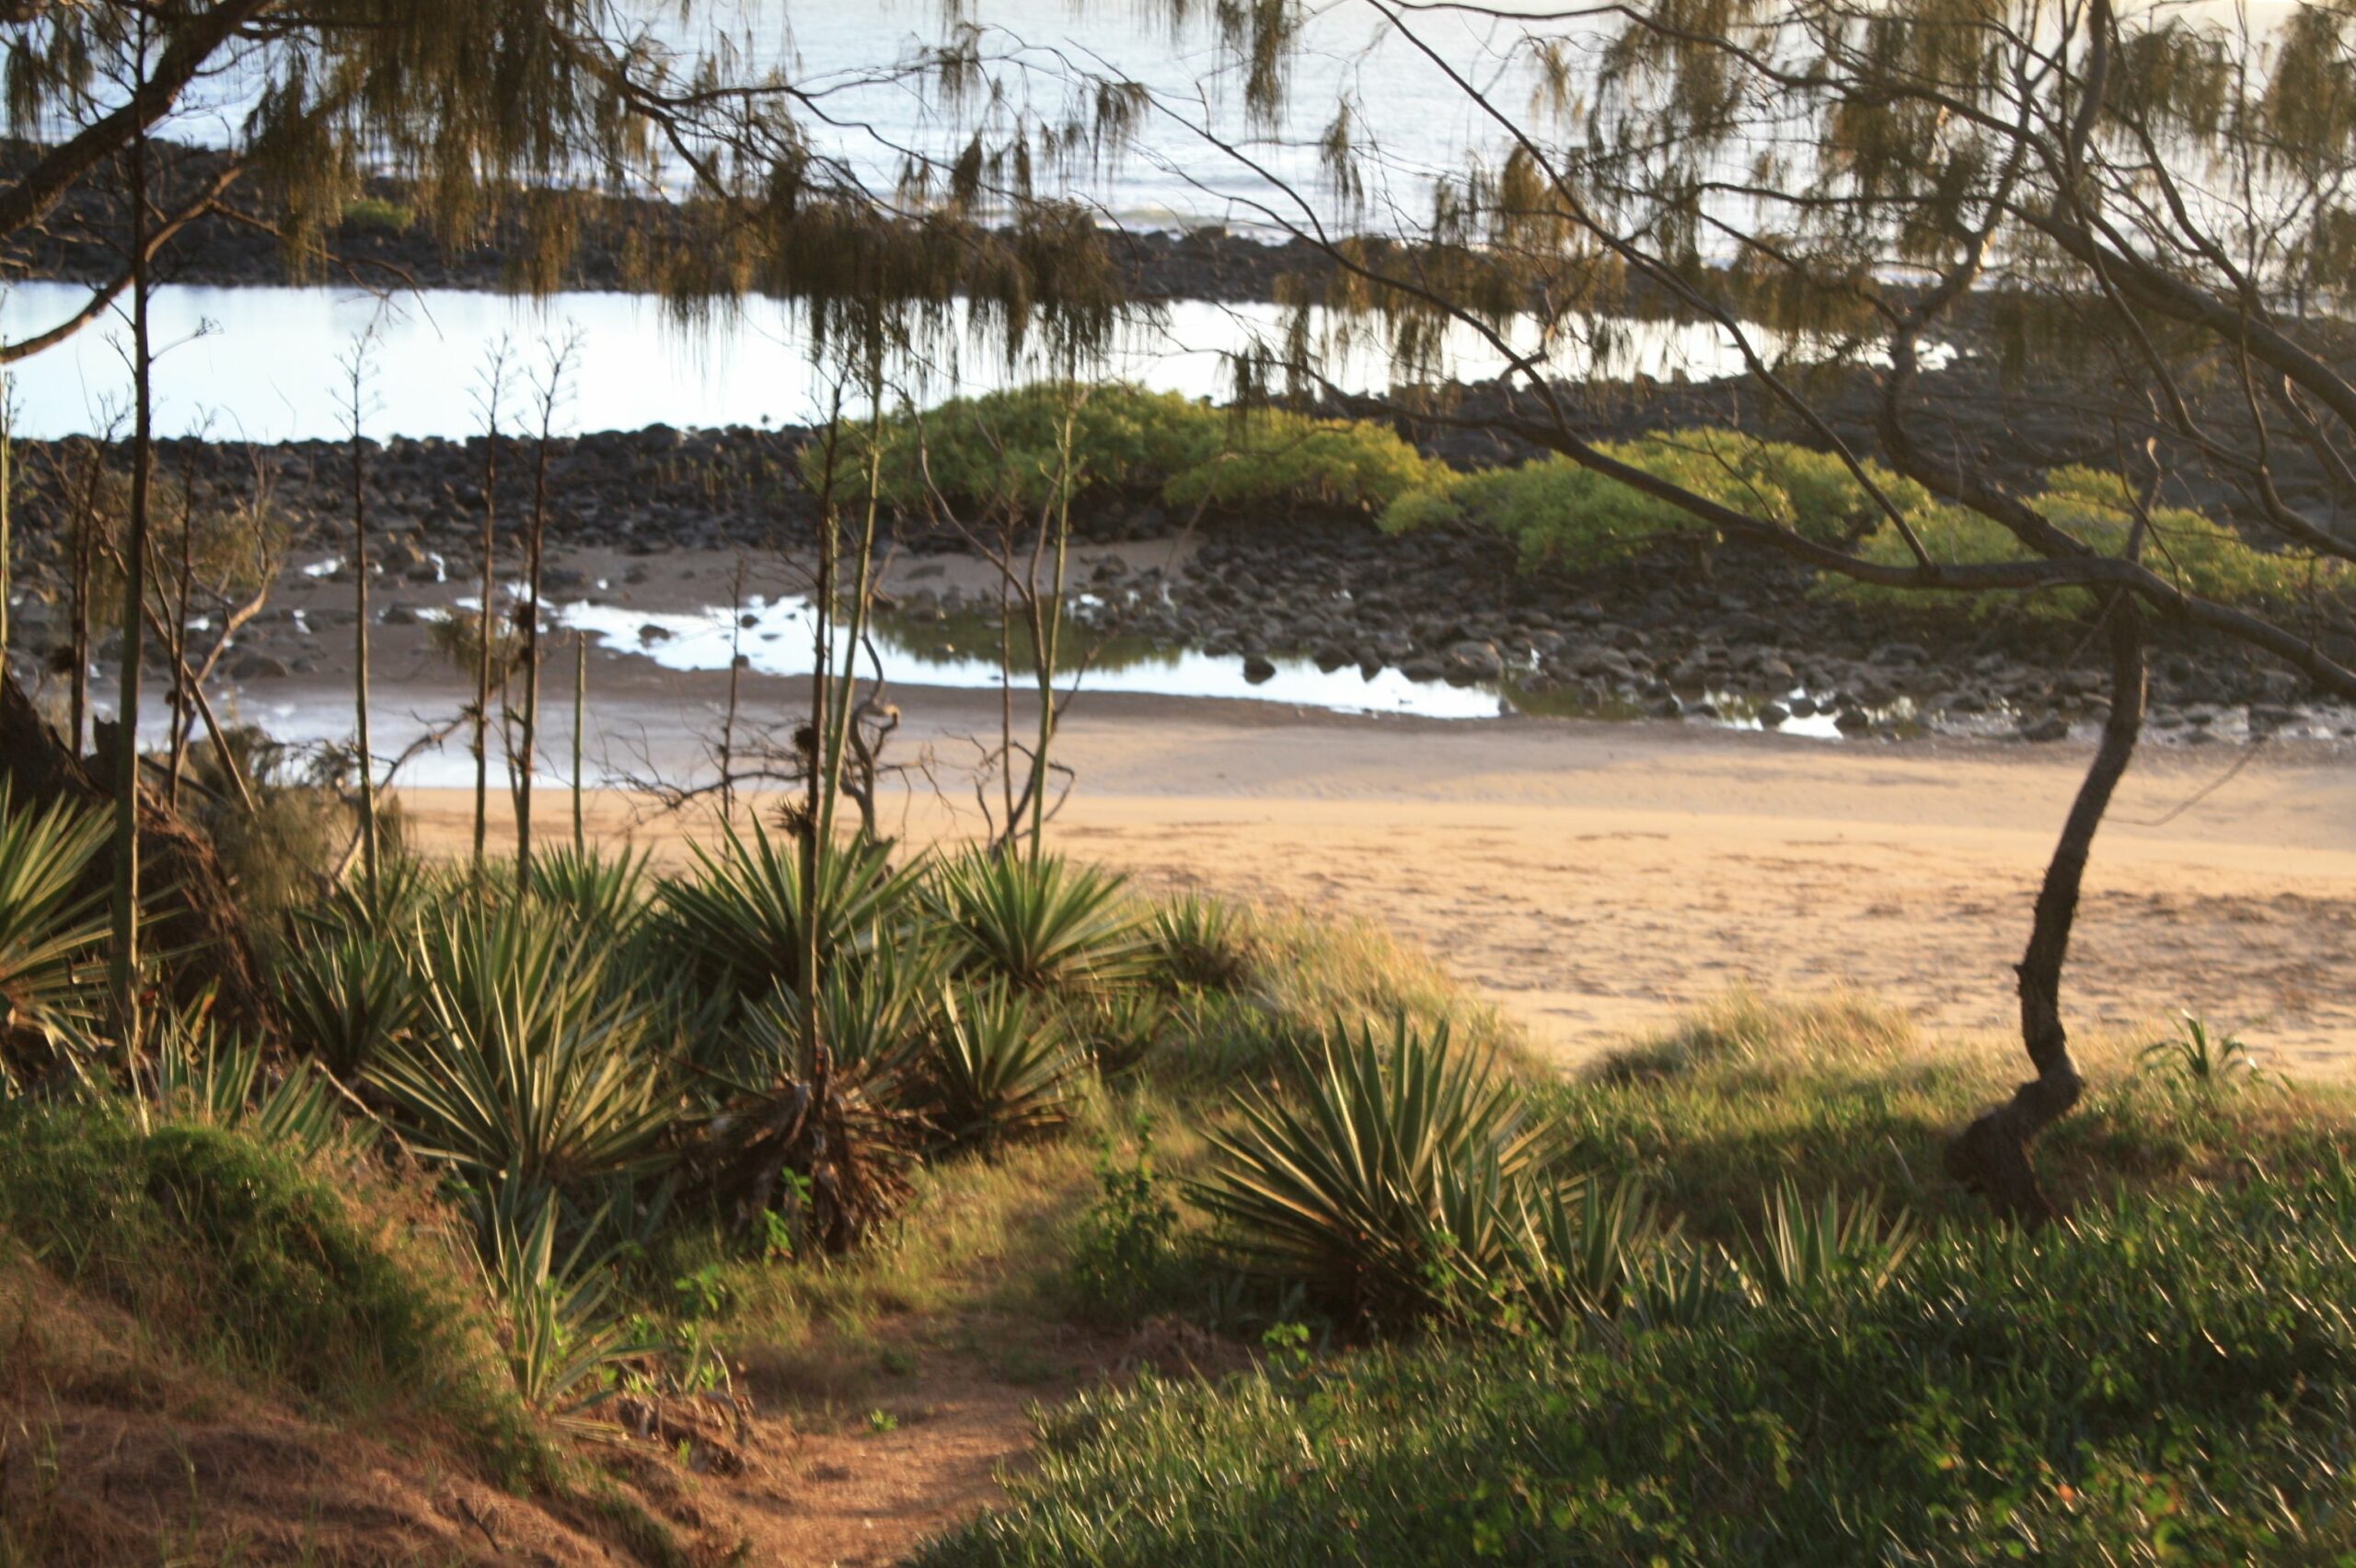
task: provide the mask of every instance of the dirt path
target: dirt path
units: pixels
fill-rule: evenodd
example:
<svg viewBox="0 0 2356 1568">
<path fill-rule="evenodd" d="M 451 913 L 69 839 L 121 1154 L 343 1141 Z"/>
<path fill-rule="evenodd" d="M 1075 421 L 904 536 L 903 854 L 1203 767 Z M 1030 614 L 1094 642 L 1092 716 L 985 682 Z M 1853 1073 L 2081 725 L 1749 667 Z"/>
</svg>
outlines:
<svg viewBox="0 0 2356 1568">
<path fill-rule="evenodd" d="M 953 1356 L 920 1357 L 907 1378 L 910 1396 L 876 1406 L 889 1417 L 889 1426 L 871 1427 L 862 1415 L 849 1415 L 814 1429 L 768 1420 L 775 1455 L 761 1470 L 729 1488 L 730 1525 L 751 1544 L 747 1562 L 813 1568 L 878 1568 L 902 1560 L 917 1544 L 1003 1499 L 999 1475 L 1029 1451 L 1034 1435 L 1029 1412 L 1034 1401 L 1067 1397 L 1079 1386 L 1064 1375 L 1045 1383 L 1017 1385 L 1001 1381 Z"/>
</svg>

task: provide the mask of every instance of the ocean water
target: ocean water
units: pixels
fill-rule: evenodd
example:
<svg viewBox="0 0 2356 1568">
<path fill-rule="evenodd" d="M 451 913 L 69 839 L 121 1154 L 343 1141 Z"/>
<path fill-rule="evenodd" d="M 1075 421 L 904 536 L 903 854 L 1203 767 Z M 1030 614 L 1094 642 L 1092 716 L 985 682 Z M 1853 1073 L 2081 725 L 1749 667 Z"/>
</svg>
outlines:
<svg viewBox="0 0 2356 1568">
<path fill-rule="evenodd" d="M 748 300 L 738 314 L 698 329 L 679 326 L 653 300 L 614 293 L 565 293 L 537 303 L 492 294 L 437 290 L 389 297 L 329 288 L 173 286 L 159 290 L 154 307 L 158 432 L 269 442 L 343 437 L 349 430 L 349 359 L 364 334 L 372 334 L 360 422 L 367 436 L 462 437 L 481 430 L 478 396 L 492 345 L 509 340 L 524 374 L 542 373 L 549 345 L 578 333 L 555 422 L 559 432 L 637 429 L 659 422 L 687 429 L 810 422 L 824 412 L 831 378 L 811 361 L 798 311 L 775 300 Z M 1229 356 L 1280 328 L 1276 306 L 1184 302 L 1122 334 L 1095 374 L 1220 400 L 1231 391 Z M 120 319 L 97 322 L 60 345 L 8 369 L 19 434 L 42 439 L 128 427 L 127 329 Z M 1739 368 L 1731 345 L 1716 328 L 1696 324 L 1620 322 L 1602 332 L 1562 333 L 1549 361 L 1565 376 L 1714 377 Z M 1035 379 L 1043 370 L 968 338 L 953 323 L 932 352 L 897 365 L 886 401 L 919 404 Z M 0 332 L 17 337 L 74 312 L 87 296 L 76 284 L 21 283 L 0 296 Z M 1380 391 L 1392 382 L 1392 363 L 1380 344 L 1353 340 L 1329 358 L 1329 377 L 1350 391 Z M 1442 359 L 1449 375 L 1468 382 L 1495 377 L 1504 362 L 1486 342 L 1461 330 Z M 505 429 L 515 429 L 521 399 L 510 395 Z M 1525 350 L 1535 329 L 1516 334 Z"/>
</svg>

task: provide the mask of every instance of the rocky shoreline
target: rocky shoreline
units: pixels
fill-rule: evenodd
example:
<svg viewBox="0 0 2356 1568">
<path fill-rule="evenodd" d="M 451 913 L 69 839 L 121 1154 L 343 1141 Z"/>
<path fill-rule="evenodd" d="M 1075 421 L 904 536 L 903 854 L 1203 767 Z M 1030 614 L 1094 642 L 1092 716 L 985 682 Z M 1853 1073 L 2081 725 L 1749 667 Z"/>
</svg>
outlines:
<svg viewBox="0 0 2356 1568">
<path fill-rule="evenodd" d="M 1152 503 L 1111 497 L 1079 519 L 1076 615 L 1107 635 L 1235 660 L 1247 682 L 1267 678 L 1277 658 L 1498 689 L 1509 709 L 1538 715 L 1673 719 L 1773 727 L 1827 716 L 1851 738 L 1944 733 L 2050 741 L 2086 732 L 2102 713 L 2103 675 L 2084 628 L 2065 621 L 1870 610 L 1819 594 L 1807 573 L 1777 558 L 1720 555 L 1706 575 L 1690 561 L 1639 563 L 1589 573 L 1520 572 L 1507 541 L 1469 528 L 1388 537 L 1356 516 L 1212 515 L 1189 532 Z M 572 558 L 588 552 L 657 568 L 666 554 L 791 561 L 810 558 L 817 513 L 793 461 L 803 432 L 741 429 L 687 432 L 660 427 L 558 441 L 549 451 L 550 596 L 676 610 L 726 601 L 708 572 L 697 604 L 653 605 L 644 570 L 592 578 Z M 420 603 L 455 601 L 479 578 L 484 444 L 399 439 L 364 454 L 379 616 L 414 623 Z M 2154 738 L 2192 744 L 2260 737 L 2337 741 L 2356 735 L 2356 712 L 2318 700 L 2298 675 L 2165 627 L 2155 655 Z M 261 448 L 180 440 L 161 444 L 160 472 L 203 501 L 240 498 L 262 471 L 293 541 L 287 582 L 320 587 L 348 539 L 349 450 L 319 442 Z M 64 447 L 24 443 L 18 555 L 24 594 L 11 622 L 18 659 L 45 664 L 63 640 L 64 557 L 55 525 Z M 956 537 L 910 525 L 894 530 L 888 608 L 906 623 L 989 620 L 998 603 Z M 234 681 L 264 681 L 336 660 L 335 616 L 271 609 L 246 633 L 225 667 Z M 511 572 L 531 494 L 530 449 L 516 444 L 502 451 L 499 550 L 502 575 Z"/>
<path fill-rule="evenodd" d="M 397 180 L 376 178 L 326 240 L 325 277 L 378 287 L 497 291 L 519 288 L 521 259 L 530 251 L 527 213 L 512 211 L 474 239 L 452 243 L 414 218 L 411 190 Z M 1216 226 L 1184 231 L 1107 230 L 1107 249 L 1126 294 L 1142 303 L 1184 299 L 1256 304 L 1283 298 L 1286 282 L 1321 283 L 1333 271 L 1329 259 L 1304 240 L 1269 243 Z M 569 217 L 580 237 L 556 282 L 561 288 L 588 291 L 643 291 L 647 237 L 676 230 L 681 216 L 673 204 L 649 198 L 583 193 Z M 87 183 L 75 188 L 41 228 L 0 248 L 0 276 L 94 283 L 120 274 L 119 197 Z M 170 282 L 210 286 L 287 285 L 321 281 L 294 272 L 277 238 L 260 225 L 214 213 L 191 223 L 158 254 L 157 273 Z M 166 143 L 157 151 L 166 191 L 201 191 L 224 169 L 225 159 L 209 149 Z M 28 168 L 41 148 L 19 139 L 0 139 L 0 180 Z"/>
</svg>

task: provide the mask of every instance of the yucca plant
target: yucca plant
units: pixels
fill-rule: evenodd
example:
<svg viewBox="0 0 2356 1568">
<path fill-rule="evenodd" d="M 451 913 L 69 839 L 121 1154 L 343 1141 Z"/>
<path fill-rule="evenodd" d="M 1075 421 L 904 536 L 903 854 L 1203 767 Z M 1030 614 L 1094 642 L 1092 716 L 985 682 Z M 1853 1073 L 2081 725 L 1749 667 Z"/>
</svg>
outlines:
<svg viewBox="0 0 2356 1568">
<path fill-rule="evenodd" d="M 398 940 L 415 932 L 436 908 L 449 902 L 453 890 L 446 874 L 421 859 L 406 854 L 387 853 L 381 857 L 373 896 L 364 880 L 353 874 L 338 882 L 327 897 L 294 913 L 297 938 L 312 942 L 363 936 L 381 940 Z"/>
<path fill-rule="evenodd" d="M 595 1251 L 603 1226 L 591 1222 L 570 1249 L 560 1253 L 557 1238 L 562 1201 L 552 1192 L 517 1187 L 502 1191 L 487 1214 L 486 1280 L 505 1320 L 507 1359 L 519 1393 L 535 1410 L 573 1423 L 613 1389 L 617 1374 L 629 1363 L 666 1349 L 661 1343 L 632 1337 L 613 1301 L 613 1254 Z"/>
<path fill-rule="evenodd" d="M 1675 1235 L 1675 1225 L 1663 1222 L 1653 1201 L 1634 1179 L 1624 1177 L 1614 1182 L 1586 1178 L 1543 1194 L 1516 1193 L 1512 1218 L 1514 1237 L 1505 1292 L 1512 1307 L 1534 1323 L 1556 1333 L 1588 1318 L 1618 1318 L 1641 1292 L 1646 1274 Z"/>
<path fill-rule="evenodd" d="M 876 1090 L 896 1083 L 917 1062 L 940 1017 L 947 959 L 941 946 L 911 935 L 874 949 L 864 963 L 830 965 L 818 986 L 816 1038 L 823 1041 L 834 1068 L 852 1072 Z M 731 1071 L 757 1082 L 781 1078 L 809 1078 L 816 1067 L 808 1004 L 801 992 L 781 986 L 744 1009 L 742 1020 L 732 1032 Z"/>
<path fill-rule="evenodd" d="M 1128 905 L 1124 879 L 1052 855 L 1034 859 L 975 852 L 939 867 L 930 890 L 934 913 L 954 944 L 962 971 L 1030 991 L 1071 990 L 1132 982 L 1144 973 L 1150 954 L 1143 922 Z"/>
<path fill-rule="evenodd" d="M 936 1035 L 929 1066 L 936 1098 L 935 1120 L 951 1143 L 987 1146 L 1045 1133 L 1067 1124 L 1074 1113 L 1085 1063 L 1056 1019 L 1030 997 L 1002 981 L 982 986 L 955 985 L 943 994 L 944 1026 Z"/>
<path fill-rule="evenodd" d="M 1788 1177 L 1777 1184 L 1760 1233 L 1745 1257 L 1745 1276 L 1757 1295 L 1768 1300 L 1822 1301 L 1840 1290 L 1876 1295 L 1894 1277 L 1922 1238 L 1912 1216 L 1901 1208 L 1885 1221 L 1877 1200 L 1867 1194 L 1843 1206 L 1838 1190 L 1829 1190 L 1819 1205 L 1807 1204 Z"/>
<path fill-rule="evenodd" d="M 557 917 L 526 905 L 447 916 L 421 935 L 420 1007 L 411 1030 L 382 1049 L 365 1076 L 391 1105 L 405 1136 L 421 1153 L 450 1162 L 467 1180 L 549 1186 L 653 1167 L 664 1158 L 656 1146 L 680 1111 L 669 1062 L 653 1047 L 652 1001 L 608 975 L 611 951 Z"/>
<path fill-rule="evenodd" d="M 185 1008 L 162 1013 L 154 1023 L 154 1057 L 157 1109 L 167 1117 L 211 1126 L 243 1128 L 268 1144 L 291 1148 L 306 1160 L 363 1145 L 372 1130 L 347 1116 L 337 1095 L 308 1064 L 301 1063 L 273 1079 L 266 1076 L 261 1048 L 219 1031 L 208 992 Z"/>
<path fill-rule="evenodd" d="M 2260 1078 L 2255 1052 L 2234 1033 L 2214 1028 L 2205 1020 L 2188 1011 L 2179 1013 L 2180 1034 L 2146 1046 L 2139 1055 L 2144 1070 L 2166 1074 L 2198 1089 L 2234 1088 Z"/>
<path fill-rule="evenodd" d="M 658 888 L 662 940 L 685 968 L 750 998 L 780 986 L 799 989 L 808 924 L 815 919 L 821 967 L 862 960 L 911 912 L 921 872 L 918 867 L 895 869 L 881 853 L 868 847 L 831 845 L 819 854 L 816 897 L 805 898 L 800 848 L 790 840 L 775 840 L 756 822 L 749 841 L 730 824 L 716 852 L 692 844 L 698 875 L 662 881 Z"/>
<path fill-rule="evenodd" d="M 91 970 L 109 928 L 103 909 L 104 888 L 84 888 L 92 862 L 108 840 L 109 825 L 103 815 L 58 803 L 41 810 L 18 809 L 7 786 L 0 783 L 0 1090 L 6 1090 L 18 1071 L 43 1067 L 60 1053 L 86 1044 L 99 1005 Z"/>
<path fill-rule="evenodd" d="M 1425 1032 L 1401 1017 L 1385 1040 L 1369 1029 L 1331 1033 L 1297 1099 L 1247 1093 L 1238 1104 L 1242 1124 L 1234 1134 L 1213 1133 L 1214 1167 L 1189 1194 L 1222 1226 L 1222 1243 L 1245 1269 L 1300 1284 L 1361 1318 L 1392 1322 L 1440 1308 L 1443 1293 L 1491 1278 L 1510 1261 L 1512 1205 L 1553 1196 L 1542 1141 L 1520 1094 L 1480 1058 L 1453 1050 L 1445 1022 Z"/>
<path fill-rule="evenodd" d="M 1155 981 L 1170 989 L 1233 990 L 1246 982 L 1250 970 L 1248 954 L 1237 917 L 1228 905 L 1193 894 L 1158 906 L 1149 925 Z"/>
<path fill-rule="evenodd" d="M 629 933 L 646 914 L 646 869 L 650 856 L 626 848 L 611 858 L 595 848 L 578 849 L 567 845 L 536 853 L 530 864 L 530 893 L 534 900 L 585 926 L 618 940 Z"/>
<path fill-rule="evenodd" d="M 340 1078 L 350 1080 L 362 1072 L 386 1043 L 406 1032 L 417 1016 L 420 999 L 409 945 L 397 940 L 350 931 L 337 936 L 320 936 L 285 954 L 272 970 L 277 999 L 294 1045 L 310 1053 Z"/>
<path fill-rule="evenodd" d="M 1101 1075 L 1110 1080 L 1133 1071 L 1160 1043 L 1172 1026 L 1172 1009 L 1162 995 L 1144 987 L 1087 993 L 1067 1003 L 1060 1010 L 1070 1036 L 1083 1047 Z"/>
</svg>

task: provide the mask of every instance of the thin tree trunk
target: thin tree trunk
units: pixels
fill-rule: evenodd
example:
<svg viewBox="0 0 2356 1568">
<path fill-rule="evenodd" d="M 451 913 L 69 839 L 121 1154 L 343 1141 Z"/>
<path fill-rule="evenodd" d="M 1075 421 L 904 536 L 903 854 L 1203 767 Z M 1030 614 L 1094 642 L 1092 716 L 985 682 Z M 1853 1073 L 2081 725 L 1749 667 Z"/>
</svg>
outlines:
<svg viewBox="0 0 2356 1568">
<path fill-rule="evenodd" d="M 84 755 L 89 719 L 89 672 L 92 660 L 91 643 L 93 577 L 98 516 L 98 494 L 102 473 L 102 455 L 94 444 L 89 448 L 81 496 L 75 511 L 73 533 L 73 617 L 69 640 L 73 666 L 69 675 L 69 752 L 77 759 Z"/>
<path fill-rule="evenodd" d="M 123 556 L 123 587 L 115 788 L 112 990 L 126 1065 L 134 1060 L 141 1038 L 138 990 L 141 885 L 138 735 L 153 444 L 152 347 L 149 315 L 152 292 L 146 257 L 148 203 L 146 141 L 144 133 L 134 137 L 130 149 L 133 294 L 133 363 L 135 405 L 130 510 Z M 145 22 L 139 29 L 141 70 L 145 68 Z"/>
<path fill-rule="evenodd" d="M 842 670 L 832 709 L 833 733 L 826 746 L 820 798 L 823 803 L 819 827 L 826 841 L 831 842 L 852 728 L 856 721 L 857 653 L 866 636 L 872 596 L 874 550 L 880 522 L 882 390 L 878 375 L 870 384 L 872 405 L 869 428 L 869 458 L 866 500 L 860 539 L 850 620 L 843 644 Z"/>
<path fill-rule="evenodd" d="M 481 545 L 481 569 L 476 701 L 472 738 L 476 771 L 472 851 L 474 874 L 479 882 L 485 868 L 487 836 L 489 704 L 492 688 L 493 655 L 496 638 L 495 521 L 498 472 L 498 384 L 494 382 L 491 396 L 485 472 Z"/>
<path fill-rule="evenodd" d="M 732 577 L 731 622 L 731 656 L 727 694 L 719 758 L 721 812 L 724 822 L 733 820 L 733 740 L 739 709 L 742 667 L 741 640 L 745 560 L 740 556 Z"/>
<path fill-rule="evenodd" d="M 194 489 L 191 481 L 183 501 L 179 555 L 165 641 L 171 658 L 170 709 L 171 721 L 167 773 L 167 803 L 175 812 L 179 809 L 181 779 L 193 723 L 192 702 L 189 688 L 188 628 L 192 598 L 192 536 L 194 529 Z"/>
<path fill-rule="evenodd" d="M 2110 709 L 2096 753 L 2066 821 L 2038 897 L 2027 950 L 2016 968 L 2024 1043 L 2038 1076 L 2019 1085 L 2011 1100 L 1981 1114 L 1949 1145 L 1944 1160 L 1950 1176 L 1986 1199 L 2000 1215 L 2034 1228 L 2060 1214 L 2038 1182 L 2029 1151 L 2034 1139 L 2075 1107 L 2085 1083 L 2070 1054 L 2060 1006 L 2060 985 L 2092 842 L 2139 739 L 2148 695 L 2141 612 L 2131 596 L 2115 595 L 2106 612 L 2111 663 Z"/>
<path fill-rule="evenodd" d="M 0 674 L 6 674 L 11 628 L 10 600 L 13 588 L 12 498 L 13 494 L 13 378 L 0 373 Z"/>
<path fill-rule="evenodd" d="M 518 890 L 529 885 L 532 851 L 532 794 L 538 733 L 541 658 L 540 631 L 549 473 L 554 414 L 560 397 L 569 347 L 552 357 L 548 383 L 541 392 L 541 424 L 536 449 L 533 501 L 526 544 L 525 615 L 522 630 L 525 686 L 521 734 L 521 760 L 515 781 Z"/>
<path fill-rule="evenodd" d="M 1039 702 L 1037 739 L 1031 769 L 1031 855 L 1034 861 L 1043 855 L 1049 756 L 1057 721 L 1055 678 L 1062 626 L 1062 605 L 1068 567 L 1069 517 L 1077 399 L 1073 386 L 1068 379 L 1065 412 L 1059 433 L 1057 494 L 1051 516 L 1054 530 L 1052 579 L 1049 602 L 1043 610 L 1036 582 L 1040 550 L 1034 548 L 1029 596 Z M 1042 516 L 1043 530 L 1050 518 Z"/>
<path fill-rule="evenodd" d="M 377 909 L 380 864 L 370 710 L 370 645 L 369 561 L 366 532 L 364 449 L 362 431 L 364 378 L 368 343 L 364 338 L 354 349 L 351 380 L 351 500 L 352 515 L 355 621 L 355 709 L 364 883 L 369 909 Z"/>
<path fill-rule="evenodd" d="M 577 857 L 585 857 L 585 831 L 583 789 L 583 732 L 585 727 L 586 651 L 586 629 L 576 631 L 576 655 L 573 696 L 572 758 L 572 808 L 573 847 Z"/>
</svg>

